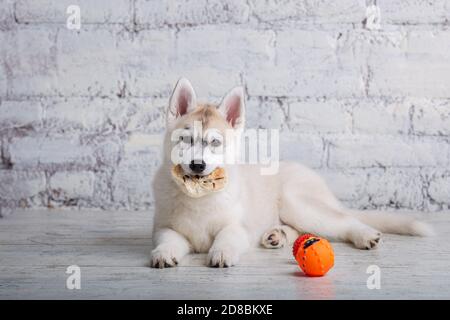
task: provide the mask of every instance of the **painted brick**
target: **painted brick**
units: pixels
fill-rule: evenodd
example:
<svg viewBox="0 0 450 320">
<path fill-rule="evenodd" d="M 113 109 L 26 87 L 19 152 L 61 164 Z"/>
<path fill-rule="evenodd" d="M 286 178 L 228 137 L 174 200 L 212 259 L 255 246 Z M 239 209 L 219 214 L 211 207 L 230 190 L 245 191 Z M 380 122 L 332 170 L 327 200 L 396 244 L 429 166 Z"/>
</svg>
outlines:
<svg viewBox="0 0 450 320">
<path fill-rule="evenodd" d="M 448 1 L 444 0 L 425 1 L 409 0 L 377 0 L 377 4 L 380 9 L 381 18 L 382 24 L 416 24 L 420 23 L 425 24 L 429 24 L 446 23 L 450 14 L 450 7 Z"/>
<path fill-rule="evenodd" d="M 286 128 L 286 113 L 288 109 L 287 103 L 288 102 L 274 99 L 260 98 L 251 98 L 246 101 L 245 109 L 246 107 L 246 128 L 255 128 L 274 129 L 278 129 L 282 130 Z"/>
<path fill-rule="evenodd" d="M 207 96 L 222 97 L 226 91 L 241 83 L 241 74 L 251 72 L 272 62 L 275 54 L 273 43 L 275 35 L 273 31 L 252 29 L 247 27 L 236 27 L 230 28 L 223 26 L 202 26 L 182 30 L 178 33 L 176 47 L 179 53 L 173 63 L 174 71 L 189 78 L 196 84 L 201 96 Z"/>
<path fill-rule="evenodd" d="M 152 188 L 152 181 L 154 173 L 159 163 L 161 136 L 138 134 L 132 134 L 126 142 L 123 156 L 113 176 L 113 188 L 112 193 L 114 202 L 128 208 L 150 207 L 153 203 Z"/>
<path fill-rule="evenodd" d="M 325 170 L 321 171 L 324 178 L 338 198 L 356 208 L 405 208 L 409 209 L 423 206 L 424 198 L 422 191 L 423 185 L 419 169 L 413 169 L 405 168 L 401 169 L 395 168 L 385 170 L 380 168 L 361 169 L 355 168 L 356 169 L 334 170 Z"/>
<path fill-rule="evenodd" d="M 90 26 L 83 28 L 78 32 L 61 28 L 58 33 L 56 44 L 57 56 L 58 78 L 58 83 L 55 87 L 54 91 L 65 96 L 102 96 L 106 95 L 115 96 L 119 91 L 121 80 L 121 62 L 119 51 L 117 47 L 117 33 L 120 29 Z"/>
<path fill-rule="evenodd" d="M 0 8 L 0 30 L 4 29 L 8 29 L 11 28 L 14 23 L 14 2 L 11 0 L 2 0 L 2 2 Z"/>
<path fill-rule="evenodd" d="M 450 135 L 450 102 L 447 100 L 428 100 L 422 99 L 414 102 L 413 125 L 414 131 L 416 134 L 435 135 L 443 135 L 447 136 Z"/>
<path fill-rule="evenodd" d="M 46 130 L 51 131 L 61 131 L 65 132 L 77 130 L 78 131 L 104 131 L 108 125 L 108 121 L 116 117 L 125 117 L 125 110 L 120 109 L 118 100 L 111 99 L 97 99 L 83 98 L 75 97 L 77 98 L 55 99 L 47 99 L 43 101 L 45 111 L 45 115 L 43 120 Z"/>
<path fill-rule="evenodd" d="M 351 132 L 352 123 L 351 110 L 349 103 L 347 101 L 329 100 L 321 100 L 307 99 L 309 100 L 288 103 L 288 122 L 290 130 L 297 132 L 316 133 L 320 134 L 335 133 L 347 133 Z"/>
<path fill-rule="evenodd" d="M 244 1 L 234 0 L 194 0 L 184 1 L 180 0 L 170 1 L 146 0 L 137 0 L 135 4 L 136 10 L 136 23 L 143 24 L 153 27 L 162 27 L 166 25 L 192 25 L 209 24 L 232 23 L 243 23 L 248 20 L 249 12 L 249 7 Z"/>
<path fill-rule="evenodd" d="M 450 201 L 449 197 L 450 191 L 450 171 L 446 170 L 448 171 L 434 173 L 430 180 L 430 184 L 428 190 L 428 192 L 432 202 L 439 205 L 439 209 L 450 208 Z"/>
<path fill-rule="evenodd" d="M 58 198 L 56 199 L 87 198 L 92 197 L 93 193 L 94 184 L 95 176 L 93 172 L 85 171 L 78 171 L 76 172 L 57 172 L 53 174 L 50 178 L 49 184 L 53 197 Z"/>
<path fill-rule="evenodd" d="M 28 168 L 43 165 L 59 164 L 66 165 L 72 165 L 89 166 L 94 164 L 95 160 L 93 155 L 93 151 L 90 146 L 81 145 L 78 137 L 62 136 L 63 137 L 29 136 L 28 137 L 14 138 L 9 145 L 9 150 L 12 162 L 15 167 L 24 167 Z"/>
<path fill-rule="evenodd" d="M 7 93 L 7 71 L 6 58 L 7 46 L 0 46 L 0 58 L 2 62 L 1 64 L 0 62 L 0 102 L 1 104 L 1 99 L 5 98 Z M 8 37 L 8 33 L 6 31 L 2 31 L 2 27 L 1 22 L 0 23 L 0 43 L 6 43 Z M 3 9 L 0 9 L 0 21 L 3 19 L 1 11 Z"/>
<path fill-rule="evenodd" d="M 437 30 L 433 28 L 429 30 L 413 30 L 406 32 L 400 29 L 389 31 L 373 36 L 364 36 L 362 47 L 367 51 L 369 72 L 368 79 L 368 94 L 375 96 L 390 96 L 399 97 L 403 96 L 423 98 L 449 98 L 449 92 L 446 84 L 450 81 L 450 66 L 447 62 L 450 58 L 450 30 Z"/>
<path fill-rule="evenodd" d="M 274 96 L 321 97 L 347 97 L 362 96 L 364 92 L 364 85 L 361 73 L 359 60 L 355 60 L 351 47 L 345 39 L 344 32 L 335 30 L 329 31 L 283 29 L 277 32 L 274 40 L 275 58 L 264 63 L 260 63 L 243 75 L 250 94 L 262 96 L 270 95 Z"/>
<path fill-rule="evenodd" d="M 322 139 L 314 135 L 309 135 L 285 134 L 280 137 L 280 159 L 286 161 L 297 161 L 312 168 L 319 168 L 323 166 L 324 151 L 325 147 Z"/>
<path fill-rule="evenodd" d="M 342 201 L 345 201 L 357 205 L 367 203 L 368 198 L 366 189 L 367 185 L 369 172 L 371 172 L 380 169 L 373 169 L 369 170 L 361 169 L 351 169 L 339 170 L 321 169 L 319 172 L 335 195 Z"/>
<path fill-rule="evenodd" d="M 361 136 L 337 138 L 331 142 L 328 165 L 333 168 L 372 167 L 388 167 L 395 166 L 400 167 L 423 166 L 448 166 L 450 159 L 450 145 L 443 140 L 437 139 L 412 138 L 406 139 L 401 137 L 389 136 L 366 136 Z"/>
<path fill-rule="evenodd" d="M 45 114 L 43 121 L 45 130 L 49 132 L 68 132 L 101 133 L 105 134 L 117 130 L 129 132 L 130 131 L 137 131 L 149 133 L 162 133 L 165 128 L 165 114 L 169 98 L 127 98 L 123 99 L 113 98 L 93 98 L 73 97 L 64 99 L 56 98 L 48 98 L 41 101 L 44 106 Z"/>
<path fill-rule="evenodd" d="M 450 5 L 449 1 L 376 0 L 381 12 L 381 30 L 369 30 L 363 26 L 367 6 L 375 2 L 363 0 L 268 0 L 264 1 L 212 0 L 187 1 L 125 0 L 110 1 L 66 0 L 3 0 L 0 9 L 0 114 L 1 177 L 12 185 L 0 188 L 10 199 L 1 198 L 2 215 L 15 207 L 70 206 L 110 209 L 139 209 L 152 207 L 151 182 L 158 164 L 161 136 L 165 128 L 165 115 L 169 97 L 175 82 L 182 76 L 191 79 L 200 101 L 219 103 L 225 92 L 237 85 L 244 85 L 247 95 L 247 126 L 251 128 L 274 128 L 280 130 L 280 151 L 282 159 L 298 161 L 321 171 L 340 199 L 351 207 L 388 209 L 403 208 L 434 211 L 448 208 L 449 129 L 450 33 L 447 27 Z M 82 28 L 78 31 L 66 29 L 67 4 L 80 4 Z"/>
<path fill-rule="evenodd" d="M 172 66 L 172 62 L 176 60 L 175 35 L 175 30 L 161 29 L 163 30 L 143 30 L 133 36 L 125 34 L 117 37 L 117 45 L 118 55 L 120 63 L 120 70 L 123 80 L 120 84 L 121 88 L 125 87 L 125 94 L 142 97 L 163 96 L 169 96 L 173 88 L 173 85 L 182 74 L 176 72 Z"/>
<path fill-rule="evenodd" d="M 375 174 L 370 174 L 368 177 L 367 187 L 368 201 L 371 208 L 385 207 L 389 207 L 397 209 L 401 208 L 416 209 L 423 209 L 423 205 L 424 197 L 422 191 L 423 185 L 419 170 L 415 168 L 409 169 L 410 168 L 400 169 L 389 169 L 385 171 L 380 171 Z"/>
<path fill-rule="evenodd" d="M 57 61 L 55 41 L 56 41 L 56 30 L 43 26 L 24 26 L 9 32 L 5 35 L 6 41 L 9 45 L 4 49 L 5 53 L 5 62 L 10 74 L 10 79 L 8 87 L 8 95 L 12 97 L 23 96 L 34 96 L 44 94 L 51 95 L 56 93 L 57 81 Z"/>
<path fill-rule="evenodd" d="M 41 125 L 42 117 L 42 107 L 39 101 L 11 101 L 7 100 L 0 103 L 0 129 L 7 129 L 16 127 L 20 127 L 29 126 L 38 127 Z"/>
<path fill-rule="evenodd" d="M 307 1 L 285 0 L 270 0 L 266 1 L 254 0 L 250 0 L 253 14 L 261 21 L 266 21 L 271 22 L 289 19 L 291 20 L 318 23 L 360 23 L 365 17 L 365 12 L 366 8 L 364 0 L 345 0 L 337 2 L 332 0 Z"/>
<path fill-rule="evenodd" d="M 94 135 L 96 136 L 88 135 L 83 138 L 83 146 L 92 149 L 92 154 L 95 158 L 95 166 L 98 168 L 109 168 L 117 166 L 119 162 L 122 142 L 121 138 L 115 135 L 108 133 L 104 135 Z"/>
<path fill-rule="evenodd" d="M 371 99 L 369 100 L 362 100 L 355 103 L 353 110 L 353 128 L 355 133 L 370 134 L 408 134 L 411 128 L 410 114 L 412 106 L 411 102 L 403 100 L 388 101 L 380 99 Z"/>
<path fill-rule="evenodd" d="M 66 23 L 68 17 L 67 8 L 71 5 L 78 5 L 80 9 L 81 24 L 88 23 L 130 23 L 132 19 L 131 1 L 127 0 L 115 0 L 112 6 L 109 0 L 96 0 L 96 1 L 82 0 L 17 0 L 15 8 L 15 14 L 19 23 Z"/>
<path fill-rule="evenodd" d="M 7 84 L 6 71 L 3 65 L 0 65 L 0 97 L 6 97 L 7 88 Z M 1 42 L 1 38 L 0 40 Z"/>
<path fill-rule="evenodd" d="M 20 200 L 29 198 L 37 195 L 41 192 L 44 192 L 46 187 L 45 175 L 41 172 L 33 171 L 32 172 L 11 170 L 0 170 L 0 198 L 5 201 L 12 200 Z"/>
<path fill-rule="evenodd" d="M 122 120 L 124 129 L 128 132 L 140 132 L 150 134 L 161 134 L 165 131 L 166 121 L 166 115 L 169 98 L 158 98 L 148 99 L 142 98 L 144 99 L 131 99 L 120 104 L 122 110 L 126 110 L 126 116 L 117 119 L 117 123 Z"/>
</svg>

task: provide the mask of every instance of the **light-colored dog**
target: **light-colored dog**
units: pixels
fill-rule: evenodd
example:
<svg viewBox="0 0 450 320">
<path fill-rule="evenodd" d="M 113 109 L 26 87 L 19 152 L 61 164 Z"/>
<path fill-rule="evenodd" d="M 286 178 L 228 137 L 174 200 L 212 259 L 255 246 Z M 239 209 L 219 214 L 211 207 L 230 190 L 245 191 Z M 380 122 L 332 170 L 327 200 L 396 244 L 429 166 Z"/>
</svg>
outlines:
<svg viewBox="0 0 450 320">
<path fill-rule="evenodd" d="M 163 162 L 156 175 L 153 186 L 156 204 L 154 223 L 154 247 L 150 265 L 161 268 L 174 266 L 189 252 L 208 252 L 207 265 L 214 267 L 228 267 L 237 263 L 240 255 L 252 245 L 261 245 L 267 248 L 279 248 L 294 241 L 299 234 L 306 232 L 353 243 L 357 249 L 374 249 L 380 243 L 381 232 L 422 236 L 431 234 L 432 230 L 428 225 L 408 217 L 378 212 L 361 212 L 344 208 L 335 197 L 321 178 L 313 171 L 297 163 L 281 163 L 277 175 L 261 175 L 259 166 L 241 164 L 223 165 L 228 175 L 228 184 L 224 190 L 195 199 L 183 193 L 171 178 L 172 154 L 195 146 L 200 152 L 194 152 L 191 161 L 183 161 L 182 168 L 186 175 L 207 175 L 218 166 L 207 161 L 219 146 L 233 144 L 231 140 L 227 141 L 225 131 L 231 129 L 238 132 L 243 128 L 245 120 L 244 95 L 242 88 L 238 87 L 230 91 L 218 106 L 207 104 L 197 104 L 196 95 L 188 80 L 180 79 L 176 85 L 169 103 L 167 115 L 167 132 L 165 137 Z M 202 123 L 202 136 L 195 136 L 194 123 Z M 182 132 L 177 139 L 173 132 Z"/>
</svg>

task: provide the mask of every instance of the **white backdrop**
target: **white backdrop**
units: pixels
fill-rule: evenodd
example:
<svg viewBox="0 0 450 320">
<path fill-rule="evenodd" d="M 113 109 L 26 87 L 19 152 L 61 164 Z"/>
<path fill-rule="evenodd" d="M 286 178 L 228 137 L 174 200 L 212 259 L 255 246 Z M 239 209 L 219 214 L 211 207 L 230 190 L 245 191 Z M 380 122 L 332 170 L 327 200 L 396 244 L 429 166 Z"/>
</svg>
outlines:
<svg viewBox="0 0 450 320">
<path fill-rule="evenodd" d="M 340 198 L 350 206 L 364 208 L 403 208 L 425 210 L 439 210 L 450 206 L 450 33 L 448 26 L 450 2 L 443 0 L 432 1 L 288 0 L 279 1 L 195 0 L 158 1 L 130 0 L 0 0 L 0 138 L 1 150 L 0 175 L 0 204 L 4 214 L 14 207 L 79 207 L 144 209 L 153 206 L 150 183 L 159 161 L 159 146 L 164 128 L 164 111 L 172 86 L 181 75 L 190 78 L 200 97 L 216 103 L 229 88 L 240 84 L 246 88 L 249 127 L 276 128 L 281 129 L 281 152 L 284 159 L 298 160 L 320 171 Z M 67 28 L 68 5 L 79 5 L 81 26 L 80 30 Z"/>
</svg>

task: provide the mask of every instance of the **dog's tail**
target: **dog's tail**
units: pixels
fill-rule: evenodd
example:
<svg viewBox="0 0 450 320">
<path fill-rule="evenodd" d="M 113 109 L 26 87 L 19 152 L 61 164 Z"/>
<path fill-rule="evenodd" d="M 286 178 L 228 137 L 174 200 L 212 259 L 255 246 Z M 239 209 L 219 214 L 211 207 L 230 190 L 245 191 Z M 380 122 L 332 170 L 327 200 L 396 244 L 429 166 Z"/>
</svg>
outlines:
<svg viewBox="0 0 450 320">
<path fill-rule="evenodd" d="M 432 226 L 427 223 L 418 220 L 412 217 L 409 217 L 402 214 L 391 213 L 375 211 L 366 211 L 350 210 L 350 214 L 362 222 L 384 233 L 399 234 L 403 235 L 420 236 L 422 237 L 431 236 L 435 234 Z"/>
</svg>

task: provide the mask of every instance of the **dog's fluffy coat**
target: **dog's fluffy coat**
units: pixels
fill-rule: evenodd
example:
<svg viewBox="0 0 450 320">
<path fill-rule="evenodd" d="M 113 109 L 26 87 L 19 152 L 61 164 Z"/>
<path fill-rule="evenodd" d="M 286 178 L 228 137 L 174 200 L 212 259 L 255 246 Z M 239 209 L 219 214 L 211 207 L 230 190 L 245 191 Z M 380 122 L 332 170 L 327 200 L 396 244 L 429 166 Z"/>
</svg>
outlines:
<svg viewBox="0 0 450 320">
<path fill-rule="evenodd" d="M 167 115 L 167 130 L 164 143 L 164 160 L 154 179 L 155 212 L 154 223 L 154 249 L 152 253 L 151 266 L 161 268 L 174 266 L 189 252 L 208 252 L 207 265 L 221 267 L 232 266 L 238 262 L 239 256 L 251 246 L 260 245 L 269 248 L 278 248 L 295 240 L 299 233 L 308 232 L 337 240 L 351 242 L 359 249 L 373 249 L 380 243 L 381 232 L 424 236 L 432 233 L 431 228 L 426 224 L 404 216 L 375 212 L 361 212 L 344 208 L 331 192 L 323 180 L 313 171 L 297 163 L 281 163 L 278 174 L 274 175 L 261 175 L 259 165 L 224 165 L 229 177 L 227 186 L 223 191 L 198 198 L 192 198 L 184 194 L 172 180 L 170 174 L 173 165 L 170 155 L 174 145 L 170 138 L 173 130 L 184 127 L 189 128 L 193 121 L 201 121 L 204 126 L 214 128 L 222 132 L 227 129 L 239 130 L 243 128 L 245 117 L 244 98 L 242 88 L 236 88 L 229 92 L 218 107 L 207 105 L 197 105 L 195 92 L 187 79 L 179 79 L 170 100 Z M 207 163 L 206 174 L 215 168 Z M 187 167 L 183 167 L 187 174 L 192 174 Z"/>
</svg>

